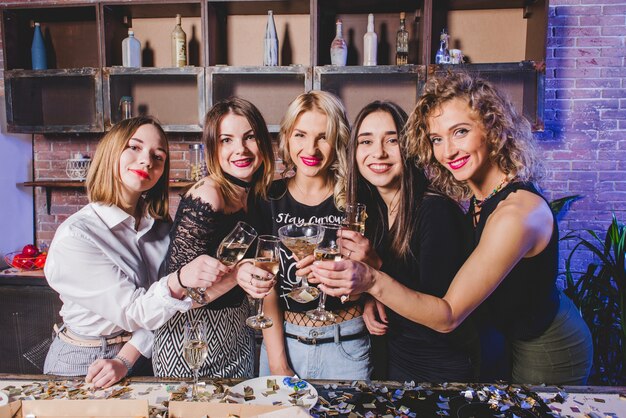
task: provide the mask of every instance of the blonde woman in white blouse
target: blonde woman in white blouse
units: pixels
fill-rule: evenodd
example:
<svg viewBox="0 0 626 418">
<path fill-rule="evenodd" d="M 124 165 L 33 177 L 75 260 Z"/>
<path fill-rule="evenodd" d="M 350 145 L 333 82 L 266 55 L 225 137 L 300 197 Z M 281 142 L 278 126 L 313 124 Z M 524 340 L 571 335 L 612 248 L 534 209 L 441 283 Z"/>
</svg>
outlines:
<svg viewBox="0 0 626 418">
<path fill-rule="evenodd" d="M 102 139 L 95 153 L 86 184 L 90 203 L 65 221 L 58 229 L 52 242 L 44 272 L 50 286 L 58 292 L 63 303 L 60 313 L 65 324 L 56 328 L 57 334 L 45 360 L 44 373 L 65 376 L 84 376 L 97 387 L 108 387 L 127 375 L 140 356 L 151 357 L 153 336 L 151 330 L 158 328 L 177 312 L 183 312 L 192 308 L 192 300 L 185 295 L 185 287 L 205 287 L 212 298 L 219 296 L 232 288 L 238 270 L 232 271 L 213 257 L 200 256 L 177 271 L 165 276 L 161 276 L 161 268 L 169 243 L 170 217 L 168 211 L 169 155 L 167 139 L 160 125 L 152 118 L 139 117 L 125 120 L 114 126 Z"/>
</svg>

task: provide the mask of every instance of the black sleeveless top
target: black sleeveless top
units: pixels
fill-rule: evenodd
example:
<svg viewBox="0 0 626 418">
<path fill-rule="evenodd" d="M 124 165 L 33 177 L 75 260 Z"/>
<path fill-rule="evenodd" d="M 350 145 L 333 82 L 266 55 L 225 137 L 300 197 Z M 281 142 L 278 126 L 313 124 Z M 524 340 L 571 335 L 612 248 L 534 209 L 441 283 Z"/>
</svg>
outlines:
<svg viewBox="0 0 626 418">
<path fill-rule="evenodd" d="M 336 208 L 332 195 L 316 206 L 305 205 L 295 200 L 288 191 L 286 179 L 281 179 L 273 182 L 268 193 L 269 200 L 258 199 L 250 213 L 254 212 L 254 226 L 260 234 L 271 234 L 277 236 L 279 227 L 292 223 L 300 225 L 306 223 L 325 224 L 323 223 L 340 224 L 343 218 L 342 212 Z M 316 308 L 319 302 L 317 299 L 307 303 L 298 303 L 287 296 L 292 289 L 300 285 L 300 280 L 295 278 L 296 262 L 291 251 L 281 244 L 280 259 L 280 266 L 277 281 L 277 289 L 280 306 L 284 311 L 303 312 Z M 326 310 L 347 309 L 355 303 L 346 303 L 342 305 L 339 298 L 328 296 L 326 303 Z"/>
<path fill-rule="evenodd" d="M 514 339 L 532 339 L 542 334 L 549 326 L 555 318 L 559 305 L 559 296 L 556 284 L 556 279 L 558 271 L 558 243 L 559 237 L 557 220 L 553 217 L 553 230 L 551 238 L 545 249 L 534 257 L 521 259 L 484 303 L 488 309 L 490 320 L 508 337 Z M 493 213 L 499 203 L 518 190 L 524 190 L 540 196 L 545 199 L 532 183 L 514 182 L 504 187 L 501 191 L 485 202 L 481 209 L 480 218 L 475 230 L 475 245 L 479 242 L 485 225 L 489 216 Z M 470 208 L 469 215 L 473 214 L 473 208 Z"/>
</svg>

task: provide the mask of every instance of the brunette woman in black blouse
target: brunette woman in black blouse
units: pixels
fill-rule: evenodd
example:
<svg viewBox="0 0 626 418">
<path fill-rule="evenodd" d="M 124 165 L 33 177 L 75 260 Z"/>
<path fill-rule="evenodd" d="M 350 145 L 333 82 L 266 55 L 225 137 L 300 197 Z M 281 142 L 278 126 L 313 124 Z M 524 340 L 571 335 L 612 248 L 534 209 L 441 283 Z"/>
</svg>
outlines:
<svg viewBox="0 0 626 418">
<path fill-rule="evenodd" d="M 394 103 L 376 101 L 363 108 L 356 118 L 348 151 L 348 181 L 344 182 L 348 200 L 367 204 L 366 234 L 382 261 L 381 269 L 410 289 L 441 297 L 445 294 L 456 272 L 468 256 L 469 229 L 461 209 L 454 201 L 432 190 L 422 171 L 417 168 L 414 160 L 407 158 L 407 142 L 402 130 L 407 118 L 406 113 Z M 371 299 L 367 304 L 364 318 L 370 332 L 375 335 L 387 334 L 387 377 L 392 380 L 441 382 L 448 381 L 471 381 L 475 378 L 474 351 L 478 348 L 478 339 L 469 322 L 452 334 L 443 334 L 415 322 L 392 310 L 386 312 L 383 305 Z M 343 229 L 341 243 L 344 256 L 376 266 L 369 240 L 354 232 Z"/>
</svg>

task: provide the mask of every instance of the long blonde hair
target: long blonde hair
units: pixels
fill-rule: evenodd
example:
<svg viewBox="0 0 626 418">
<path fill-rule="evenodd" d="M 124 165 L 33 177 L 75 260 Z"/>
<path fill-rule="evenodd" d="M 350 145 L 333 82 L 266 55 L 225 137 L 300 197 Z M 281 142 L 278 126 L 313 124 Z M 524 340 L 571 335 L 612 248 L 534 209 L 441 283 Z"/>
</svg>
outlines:
<svg viewBox="0 0 626 418">
<path fill-rule="evenodd" d="M 169 213 L 169 177 L 170 161 L 169 146 L 166 135 L 159 123 L 152 117 L 141 116 L 124 120 L 113 126 L 110 131 L 106 133 L 99 143 L 93 157 L 86 180 L 86 186 L 89 202 L 97 202 L 114 205 L 126 210 L 131 209 L 129 203 L 124 200 L 121 191 L 122 183 L 119 170 L 119 163 L 121 155 L 129 141 L 138 129 L 144 125 L 152 125 L 156 128 L 164 143 L 167 155 L 164 164 L 164 172 L 154 186 L 144 193 L 144 210 L 155 219 L 171 221 Z"/>
<path fill-rule="evenodd" d="M 518 181 L 537 182 L 543 174 L 543 168 L 536 154 L 530 122 L 519 114 L 510 101 L 506 98 L 488 81 L 462 72 L 457 72 L 434 77 L 428 80 L 414 110 L 410 116 L 407 125 L 407 133 L 409 140 L 409 154 L 418 158 L 419 164 L 423 167 L 435 188 L 457 200 L 468 199 L 472 193 L 465 182 L 456 181 L 450 171 L 443 166 L 435 159 L 429 135 L 428 119 L 446 102 L 458 98 L 465 100 L 484 129 L 489 152 L 489 159 L 511 178 L 515 177 Z"/>
<path fill-rule="evenodd" d="M 295 164 L 291 159 L 289 151 L 289 138 L 299 117 L 307 111 L 319 111 L 327 116 L 326 139 L 333 149 L 332 163 L 329 169 L 329 180 L 333 182 L 335 203 L 338 207 L 342 207 L 345 200 L 345 189 L 341 188 L 340 179 L 345 178 L 347 164 L 345 150 L 348 146 L 350 131 L 345 109 L 340 99 L 331 93 L 323 91 L 311 91 L 306 93 L 302 93 L 291 102 L 281 122 L 279 137 L 280 142 L 279 149 L 285 168 L 282 174 L 284 175 L 295 168 Z"/>
<path fill-rule="evenodd" d="M 273 179 L 274 169 L 274 157 L 270 135 L 265 121 L 257 107 L 246 99 L 232 97 L 215 104 L 206 115 L 202 140 L 205 145 L 205 156 L 207 163 L 208 174 L 217 184 L 227 201 L 233 202 L 238 199 L 235 185 L 228 181 L 220 164 L 218 152 L 220 126 L 223 119 L 229 114 L 245 117 L 253 130 L 262 160 L 262 165 L 255 174 L 256 180 L 253 191 L 254 194 L 263 198 L 267 198 L 267 191 Z"/>
</svg>

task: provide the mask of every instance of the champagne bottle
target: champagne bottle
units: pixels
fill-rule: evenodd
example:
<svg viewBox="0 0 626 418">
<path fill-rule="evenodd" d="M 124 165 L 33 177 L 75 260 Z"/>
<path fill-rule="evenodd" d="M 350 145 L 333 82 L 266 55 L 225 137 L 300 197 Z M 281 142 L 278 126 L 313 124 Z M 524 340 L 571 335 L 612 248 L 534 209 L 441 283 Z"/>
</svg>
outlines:
<svg viewBox="0 0 626 418">
<path fill-rule="evenodd" d="M 278 39 L 272 10 L 268 10 L 268 15 L 265 34 L 264 41 L 264 51 L 263 66 L 278 66 Z"/>
<path fill-rule="evenodd" d="M 122 65 L 125 67 L 141 67 L 141 44 L 139 40 L 134 37 L 134 32 L 131 28 L 128 31 L 128 37 L 122 41 Z"/>
<path fill-rule="evenodd" d="M 181 15 L 177 13 L 176 18 L 176 25 L 171 35 L 172 45 L 172 67 L 183 67 L 187 65 L 187 54 L 186 39 L 186 35 L 181 26 Z"/>
<path fill-rule="evenodd" d="M 331 44 L 330 52 L 331 60 L 331 64 L 337 66 L 345 66 L 347 59 L 347 45 L 343 37 L 342 24 L 342 20 L 337 18 L 336 27 L 336 36 L 333 40 Z"/>
<path fill-rule="evenodd" d="M 377 65 L 377 35 L 374 30 L 374 15 L 370 13 L 368 17 L 367 33 L 365 33 L 364 38 L 364 50 L 363 57 L 364 55 L 363 66 L 373 66 Z"/>
<path fill-rule="evenodd" d="M 408 64 L 408 32 L 405 27 L 405 13 L 401 11 L 400 16 L 400 27 L 397 32 L 396 39 L 396 65 L 404 65 Z"/>
<path fill-rule="evenodd" d="M 45 46 L 39 22 L 34 22 L 34 30 L 32 43 L 31 48 L 32 70 L 47 70 L 46 53 Z"/>
</svg>

